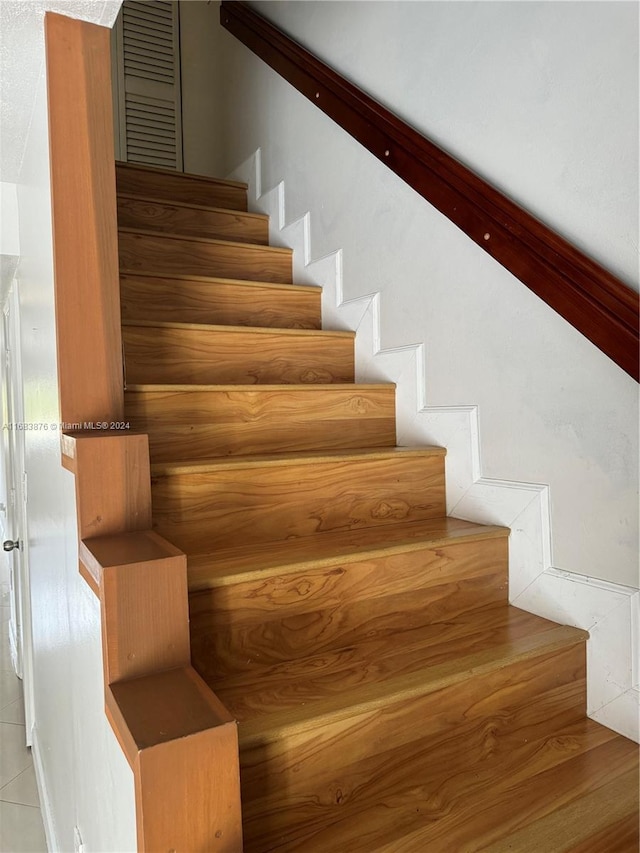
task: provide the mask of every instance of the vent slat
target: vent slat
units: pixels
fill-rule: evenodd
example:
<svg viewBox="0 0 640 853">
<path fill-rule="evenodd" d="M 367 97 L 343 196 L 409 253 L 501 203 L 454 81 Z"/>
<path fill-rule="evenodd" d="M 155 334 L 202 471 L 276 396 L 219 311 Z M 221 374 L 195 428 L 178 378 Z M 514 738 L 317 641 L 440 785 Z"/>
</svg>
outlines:
<svg viewBox="0 0 640 853">
<path fill-rule="evenodd" d="M 124 66 L 125 85 L 124 90 L 123 119 L 127 159 L 133 162 L 172 168 L 180 167 L 182 161 L 180 131 L 179 96 L 179 69 L 177 51 L 177 5 L 169 0 L 155 0 L 149 3 L 142 0 L 124 0 L 121 22 L 122 48 L 121 60 Z"/>
<path fill-rule="evenodd" d="M 170 134 L 154 136 L 147 132 L 147 129 L 130 128 L 130 144 L 133 146 L 139 146 L 144 144 L 147 147 L 151 147 L 157 143 L 160 146 L 175 147 L 175 135 Z"/>
<path fill-rule="evenodd" d="M 145 7 L 138 6 L 134 3 L 128 3 L 124 8 L 124 18 L 137 18 L 145 22 L 155 22 L 162 23 L 172 19 L 172 14 L 171 3 L 164 7 L 160 7 L 155 4 L 149 4 Z"/>
<path fill-rule="evenodd" d="M 130 119 L 142 124 L 150 123 L 162 126 L 175 126 L 175 118 L 173 110 L 170 112 L 160 113 L 154 110 L 146 111 L 141 111 L 137 108 L 131 108 L 127 106 L 126 114 Z"/>
<path fill-rule="evenodd" d="M 125 47 L 124 54 L 126 59 L 127 56 L 134 57 L 142 57 L 156 63 L 167 63 L 173 67 L 173 50 L 162 50 L 155 47 L 150 43 L 148 47 L 144 47 L 144 42 L 141 44 L 130 39 L 125 40 Z"/>
<path fill-rule="evenodd" d="M 166 40 L 154 37 L 147 39 L 139 33 L 139 31 L 134 32 L 125 34 L 125 40 L 127 47 L 131 47 L 136 49 L 144 51 L 148 50 L 158 54 L 173 56 L 173 39 Z"/>
</svg>

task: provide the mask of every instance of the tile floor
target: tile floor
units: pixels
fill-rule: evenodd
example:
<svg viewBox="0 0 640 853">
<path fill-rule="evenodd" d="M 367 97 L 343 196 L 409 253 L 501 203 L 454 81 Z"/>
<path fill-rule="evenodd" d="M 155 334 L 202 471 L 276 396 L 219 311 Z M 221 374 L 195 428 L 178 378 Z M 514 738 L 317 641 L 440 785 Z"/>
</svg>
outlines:
<svg viewBox="0 0 640 853">
<path fill-rule="evenodd" d="M 0 785 L 0 853 L 46 853 L 46 844 L 33 765 L 30 749 L 25 746 L 25 729 L 21 682 L 14 673 L 10 658 L 9 635 L 9 582 L 3 554 L 0 558 Z"/>
</svg>

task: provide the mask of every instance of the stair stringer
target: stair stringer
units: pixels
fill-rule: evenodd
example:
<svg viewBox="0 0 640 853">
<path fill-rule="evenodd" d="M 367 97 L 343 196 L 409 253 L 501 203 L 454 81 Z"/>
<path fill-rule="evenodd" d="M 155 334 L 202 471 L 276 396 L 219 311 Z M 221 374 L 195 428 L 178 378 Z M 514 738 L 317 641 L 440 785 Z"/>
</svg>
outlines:
<svg viewBox="0 0 640 853">
<path fill-rule="evenodd" d="M 422 342 L 384 349 L 381 342 L 380 299 L 379 291 L 354 299 L 344 299 L 341 249 L 319 258 L 311 257 L 311 216 L 309 212 L 289 224 L 285 219 L 285 181 L 263 191 L 262 184 L 262 152 L 259 148 L 227 177 L 248 183 L 249 209 L 270 216 L 270 244 L 293 248 L 293 279 L 296 283 L 322 286 L 323 328 L 356 331 L 356 381 L 369 382 L 383 381 L 396 383 L 397 444 L 429 443 L 446 447 L 446 491 L 448 515 L 469 521 L 509 527 L 509 586 L 511 603 L 536 615 L 587 630 L 591 634 L 587 646 L 587 713 L 592 719 L 640 743 L 640 590 L 557 569 L 553 566 L 549 485 L 483 478 L 478 406 L 431 407 L 426 403 L 425 346 Z"/>
</svg>

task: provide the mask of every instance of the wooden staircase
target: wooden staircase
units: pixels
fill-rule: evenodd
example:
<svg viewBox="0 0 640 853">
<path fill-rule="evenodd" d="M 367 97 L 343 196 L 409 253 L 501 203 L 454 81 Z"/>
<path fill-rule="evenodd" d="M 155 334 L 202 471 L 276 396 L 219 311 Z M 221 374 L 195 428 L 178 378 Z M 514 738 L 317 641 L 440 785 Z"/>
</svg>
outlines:
<svg viewBox="0 0 640 853">
<path fill-rule="evenodd" d="M 541 619 L 507 604 L 507 530 L 445 517 L 444 449 L 395 447 L 394 385 L 354 384 L 354 334 L 321 330 L 319 289 L 292 284 L 291 251 L 267 246 L 267 218 L 248 212 L 244 185 L 122 164 L 117 167 L 123 331 L 126 368 L 126 409 L 132 428 L 150 435 L 154 528 L 188 554 L 193 665 L 239 722 L 245 852 L 300 851 L 307 853 L 453 853 L 479 850 L 592 853 L 638 850 L 638 766 L 636 745 L 585 718 L 585 632 Z"/>
</svg>

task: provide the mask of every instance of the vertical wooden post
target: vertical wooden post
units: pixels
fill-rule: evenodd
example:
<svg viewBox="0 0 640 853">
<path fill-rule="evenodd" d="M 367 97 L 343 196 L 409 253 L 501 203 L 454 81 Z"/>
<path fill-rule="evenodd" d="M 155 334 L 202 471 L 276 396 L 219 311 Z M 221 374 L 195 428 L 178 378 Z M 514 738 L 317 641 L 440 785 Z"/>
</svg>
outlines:
<svg viewBox="0 0 640 853">
<path fill-rule="evenodd" d="M 49 123 L 56 318 L 61 421 L 82 430 L 84 424 L 123 420 L 123 379 L 119 289 L 115 173 L 110 68 L 109 29 L 48 12 L 45 18 Z"/>
<path fill-rule="evenodd" d="M 148 853 L 169 849 L 179 853 L 242 853 L 237 724 L 191 666 L 185 554 L 152 532 L 148 436 L 110 430 L 112 424 L 123 421 L 124 407 L 114 150 L 113 145 L 109 30 L 49 12 L 45 19 L 47 62 L 59 394 L 62 423 L 62 463 L 75 477 L 81 574 L 101 601 L 106 713 L 135 775 L 138 850 Z"/>
</svg>

